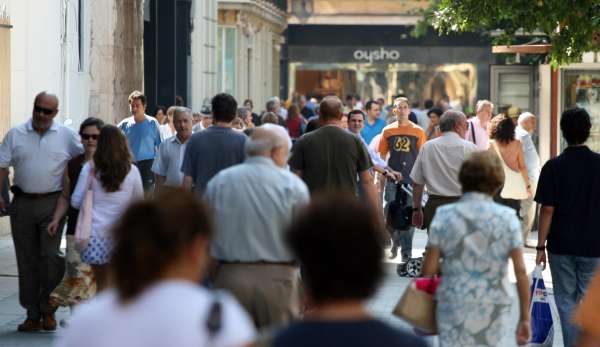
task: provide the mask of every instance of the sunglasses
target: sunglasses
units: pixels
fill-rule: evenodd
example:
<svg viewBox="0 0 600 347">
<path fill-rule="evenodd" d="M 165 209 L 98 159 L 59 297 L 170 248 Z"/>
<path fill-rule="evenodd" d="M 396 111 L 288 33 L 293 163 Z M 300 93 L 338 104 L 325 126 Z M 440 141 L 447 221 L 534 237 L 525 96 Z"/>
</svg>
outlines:
<svg viewBox="0 0 600 347">
<path fill-rule="evenodd" d="M 100 135 L 94 134 L 81 134 L 81 138 L 84 140 L 88 140 L 90 139 L 97 140 L 99 136 Z"/>
<path fill-rule="evenodd" d="M 49 115 L 55 112 L 55 110 L 46 108 L 36 105 L 34 105 L 34 111 L 37 113 L 42 113 L 45 115 Z"/>
</svg>

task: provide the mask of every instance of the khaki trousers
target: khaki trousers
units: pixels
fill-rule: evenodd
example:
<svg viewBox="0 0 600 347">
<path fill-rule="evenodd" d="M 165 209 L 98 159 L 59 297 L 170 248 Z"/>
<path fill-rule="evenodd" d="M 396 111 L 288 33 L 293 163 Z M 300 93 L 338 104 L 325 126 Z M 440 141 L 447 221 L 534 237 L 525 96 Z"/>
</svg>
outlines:
<svg viewBox="0 0 600 347">
<path fill-rule="evenodd" d="M 297 318 L 299 314 L 299 272 L 297 266 L 272 264 L 259 264 L 227 263 L 218 265 L 217 272 L 214 283 L 214 288 L 226 290 L 233 294 L 250 315 L 258 329 L 270 326 L 282 326 Z"/>
<path fill-rule="evenodd" d="M 455 197 L 449 197 L 433 195 L 429 195 L 429 197 L 423 213 L 424 214 L 423 223 L 423 229 L 428 229 L 434 217 L 437 208 L 444 205 L 453 203 L 459 200 L 461 196 Z"/>
</svg>

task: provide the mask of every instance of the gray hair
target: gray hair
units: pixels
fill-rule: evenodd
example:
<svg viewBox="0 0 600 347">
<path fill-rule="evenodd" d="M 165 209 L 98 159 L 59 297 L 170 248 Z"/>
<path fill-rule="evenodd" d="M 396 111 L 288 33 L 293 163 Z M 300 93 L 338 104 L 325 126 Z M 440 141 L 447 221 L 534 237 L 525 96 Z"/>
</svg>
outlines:
<svg viewBox="0 0 600 347">
<path fill-rule="evenodd" d="M 275 148 L 284 147 L 289 148 L 288 140 L 285 135 L 287 133 L 283 127 L 276 125 L 263 125 L 254 129 L 250 138 L 245 141 L 245 150 L 248 156 L 267 155 Z"/>
<path fill-rule="evenodd" d="M 246 114 L 249 110 L 249 108 L 244 107 L 240 107 L 237 109 L 237 113 L 238 117 L 242 118 L 242 119 L 246 117 Z"/>
<path fill-rule="evenodd" d="M 178 106 L 174 107 L 173 118 L 173 122 L 179 115 L 186 114 L 191 117 L 192 117 L 192 110 L 189 108 L 181 106 Z"/>
<path fill-rule="evenodd" d="M 456 126 L 461 119 L 466 119 L 466 116 L 462 112 L 454 110 L 449 110 L 444 112 L 440 119 L 439 123 L 439 127 L 441 132 L 446 132 L 453 131 Z"/>
<path fill-rule="evenodd" d="M 476 105 L 476 112 L 479 113 L 483 108 L 488 106 L 492 108 L 493 110 L 494 106 L 493 103 L 491 101 L 484 99 L 483 100 L 479 100 Z"/>
<path fill-rule="evenodd" d="M 531 118 L 536 118 L 536 116 L 529 112 L 522 112 L 518 118 L 518 124 L 520 125 L 528 119 Z"/>
</svg>

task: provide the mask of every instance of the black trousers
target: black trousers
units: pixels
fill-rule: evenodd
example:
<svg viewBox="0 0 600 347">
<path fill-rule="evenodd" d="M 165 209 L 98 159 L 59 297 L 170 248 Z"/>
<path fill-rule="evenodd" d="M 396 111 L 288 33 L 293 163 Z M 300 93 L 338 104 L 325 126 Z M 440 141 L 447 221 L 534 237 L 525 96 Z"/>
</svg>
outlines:
<svg viewBox="0 0 600 347">
<path fill-rule="evenodd" d="M 146 160 L 143 160 L 135 162 L 134 163 L 140 172 L 141 177 L 144 191 L 147 192 L 152 192 L 154 185 L 154 174 L 151 170 L 153 163 L 154 159 L 150 159 Z"/>
</svg>

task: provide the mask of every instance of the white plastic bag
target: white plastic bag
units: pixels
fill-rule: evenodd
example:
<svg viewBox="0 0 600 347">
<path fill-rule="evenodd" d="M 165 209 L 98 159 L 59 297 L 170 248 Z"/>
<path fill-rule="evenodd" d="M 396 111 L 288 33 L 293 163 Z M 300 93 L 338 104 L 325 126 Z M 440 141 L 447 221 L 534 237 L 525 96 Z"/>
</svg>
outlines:
<svg viewBox="0 0 600 347">
<path fill-rule="evenodd" d="M 534 270 L 532 274 L 531 297 L 530 312 L 532 332 L 532 337 L 529 346 L 534 347 L 551 347 L 553 343 L 554 331 L 552 314 L 548 294 L 544 282 L 542 273 L 543 267 L 539 264 Z"/>
</svg>

